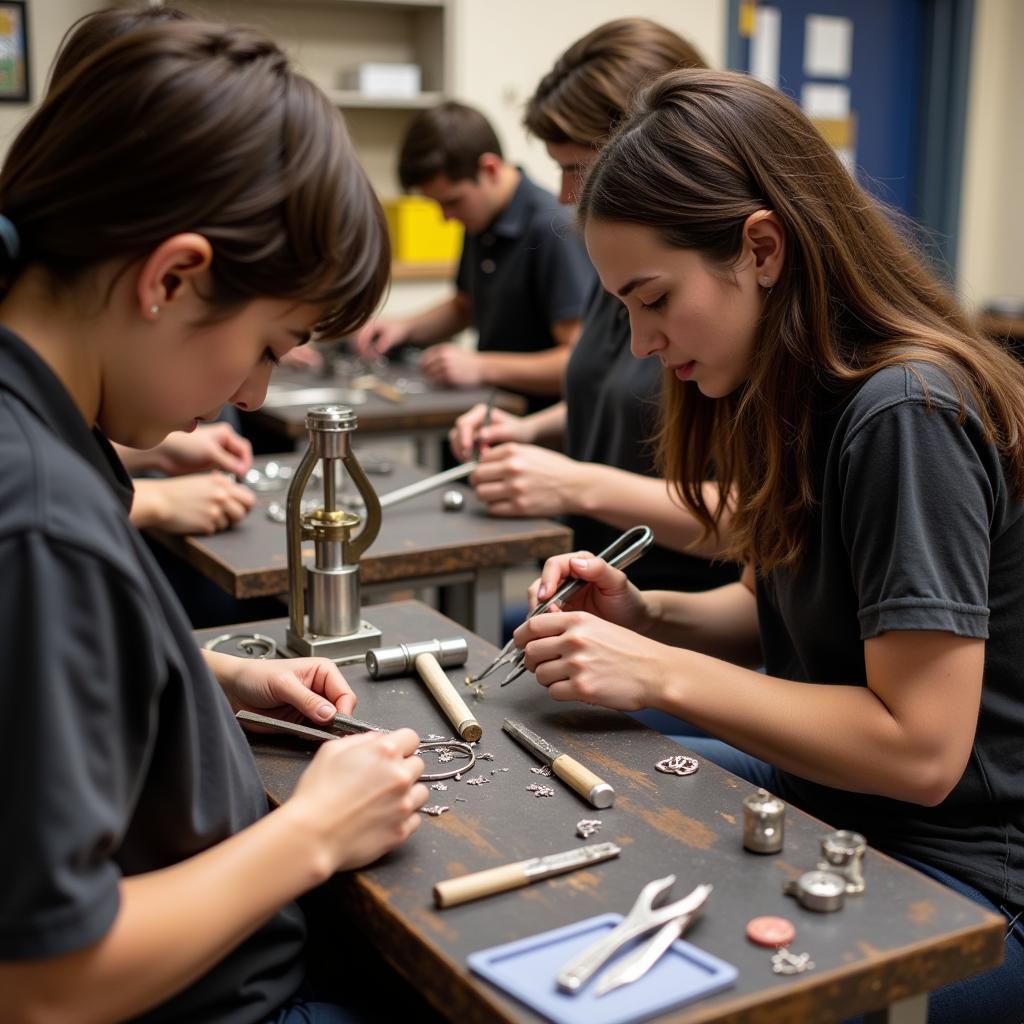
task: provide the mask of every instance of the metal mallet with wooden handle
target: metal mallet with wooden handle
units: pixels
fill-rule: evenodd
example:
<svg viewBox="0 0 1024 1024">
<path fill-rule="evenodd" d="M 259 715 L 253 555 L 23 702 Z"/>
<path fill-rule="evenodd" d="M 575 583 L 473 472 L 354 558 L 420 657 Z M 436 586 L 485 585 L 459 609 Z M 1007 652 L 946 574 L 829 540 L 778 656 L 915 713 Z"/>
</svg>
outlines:
<svg viewBox="0 0 1024 1024">
<path fill-rule="evenodd" d="M 382 679 L 408 674 L 415 669 L 462 739 L 467 742 L 475 742 L 483 736 L 481 727 L 441 667 L 455 667 L 465 664 L 468 656 L 468 645 L 464 638 L 435 639 L 368 650 L 365 656 L 366 667 L 372 679 Z"/>
</svg>

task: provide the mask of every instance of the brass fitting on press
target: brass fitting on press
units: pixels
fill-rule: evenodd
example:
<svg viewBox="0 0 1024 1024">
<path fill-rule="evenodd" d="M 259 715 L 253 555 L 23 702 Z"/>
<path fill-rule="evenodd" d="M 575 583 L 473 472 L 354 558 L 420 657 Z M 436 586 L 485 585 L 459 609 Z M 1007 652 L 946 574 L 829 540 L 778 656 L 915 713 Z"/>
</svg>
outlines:
<svg viewBox="0 0 1024 1024">
<path fill-rule="evenodd" d="M 351 435 L 357 427 L 357 417 L 349 407 L 331 405 L 310 408 L 305 416 L 309 445 L 291 481 L 286 500 L 286 527 L 290 612 L 287 646 L 298 654 L 340 658 L 379 646 L 381 632 L 360 618 L 359 560 L 380 531 L 381 507 L 377 495 L 351 449 Z M 338 462 L 351 479 L 366 505 L 366 518 L 338 507 L 335 472 Z M 317 463 L 322 461 L 323 505 L 310 512 L 301 512 L 302 495 Z M 314 560 L 311 566 L 303 567 L 302 541 L 314 541 Z"/>
</svg>

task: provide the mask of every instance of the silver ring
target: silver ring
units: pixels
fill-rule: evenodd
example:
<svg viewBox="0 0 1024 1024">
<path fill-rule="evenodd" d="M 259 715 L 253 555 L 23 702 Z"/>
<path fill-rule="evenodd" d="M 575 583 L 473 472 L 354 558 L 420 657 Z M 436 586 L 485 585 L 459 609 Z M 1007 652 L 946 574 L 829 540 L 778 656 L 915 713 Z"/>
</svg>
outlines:
<svg viewBox="0 0 1024 1024">
<path fill-rule="evenodd" d="M 476 753 L 468 743 L 453 740 L 451 741 L 433 741 L 421 743 L 416 750 L 417 755 L 423 750 L 443 747 L 449 749 L 453 749 L 464 752 L 469 759 L 468 763 L 461 764 L 456 768 L 442 772 L 434 773 L 426 773 L 420 776 L 420 781 L 439 781 L 456 777 L 472 770 L 476 762 Z"/>
<path fill-rule="evenodd" d="M 277 654 L 277 645 L 274 639 L 263 634 L 252 632 L 228 632 L 215 637 L 204 644 L 204 649 L 226 654 L 231 653 L 226 651 L 217 651 L 220 645 L 229 641 L 234 640 L 242 653 L 235 656 L 259 659 L 275 658 Z M 263 648 L 265 653 L 253 653 L 245 648 L 246 642 L 256 648 Z"/>
</svg>

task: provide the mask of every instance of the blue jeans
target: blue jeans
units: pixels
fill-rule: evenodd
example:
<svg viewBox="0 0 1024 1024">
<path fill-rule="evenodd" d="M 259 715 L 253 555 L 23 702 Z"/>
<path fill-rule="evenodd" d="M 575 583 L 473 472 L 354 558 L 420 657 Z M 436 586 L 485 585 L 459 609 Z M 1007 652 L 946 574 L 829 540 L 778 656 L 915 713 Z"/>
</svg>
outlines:
<svg viewBox="0 0 1024 1024">
<path fill-rule="evenodd" d="M 905 856 L 897 856 L 900 860 L 992 912 L 1002 915 L 1007 923 L 1004 939 L 1004 960 L 999 968 L 950 984 L 929 994 L 928 1024 L 1020 1024 L 1024 1019 L 1024 909 L 1005 905 L 997 905 L 978 890 L 938 869 Z M 778 788 L 776 772 L 773 766 L 711 737 L 677 734 L 670 737 L 695 753 L 755 785 L 776 792 Z M 844 1023 L 861 1024 L 862 1017 Z"/>
<path fill-rule="evenodd" d="M 336 1004 L 295 1000 L 282 1009 L 269 1024 L 372 1024 L 374 1018 L 355 1013 Z"/>
</svg>

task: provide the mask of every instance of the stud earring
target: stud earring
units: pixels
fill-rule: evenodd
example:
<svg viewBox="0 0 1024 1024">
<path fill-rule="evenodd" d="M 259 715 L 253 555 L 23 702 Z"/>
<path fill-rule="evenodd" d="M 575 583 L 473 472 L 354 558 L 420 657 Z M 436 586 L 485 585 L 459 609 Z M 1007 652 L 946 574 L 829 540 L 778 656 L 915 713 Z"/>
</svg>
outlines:
<svg viewBox="0 0 1024 1024">
<path fill-rule="evenodd" d="M 160 311 L 160 307 L 156 304 L 152 304 L 149 308 L 150 314 L 154 316 L 158 315 Z"/>
<path fill-rule="evenodd" d="M 771 284 L 771 278 L 766 275 L 760 278 L 760 284 L 764 287 L 768 288 Z"/>
</svg>

